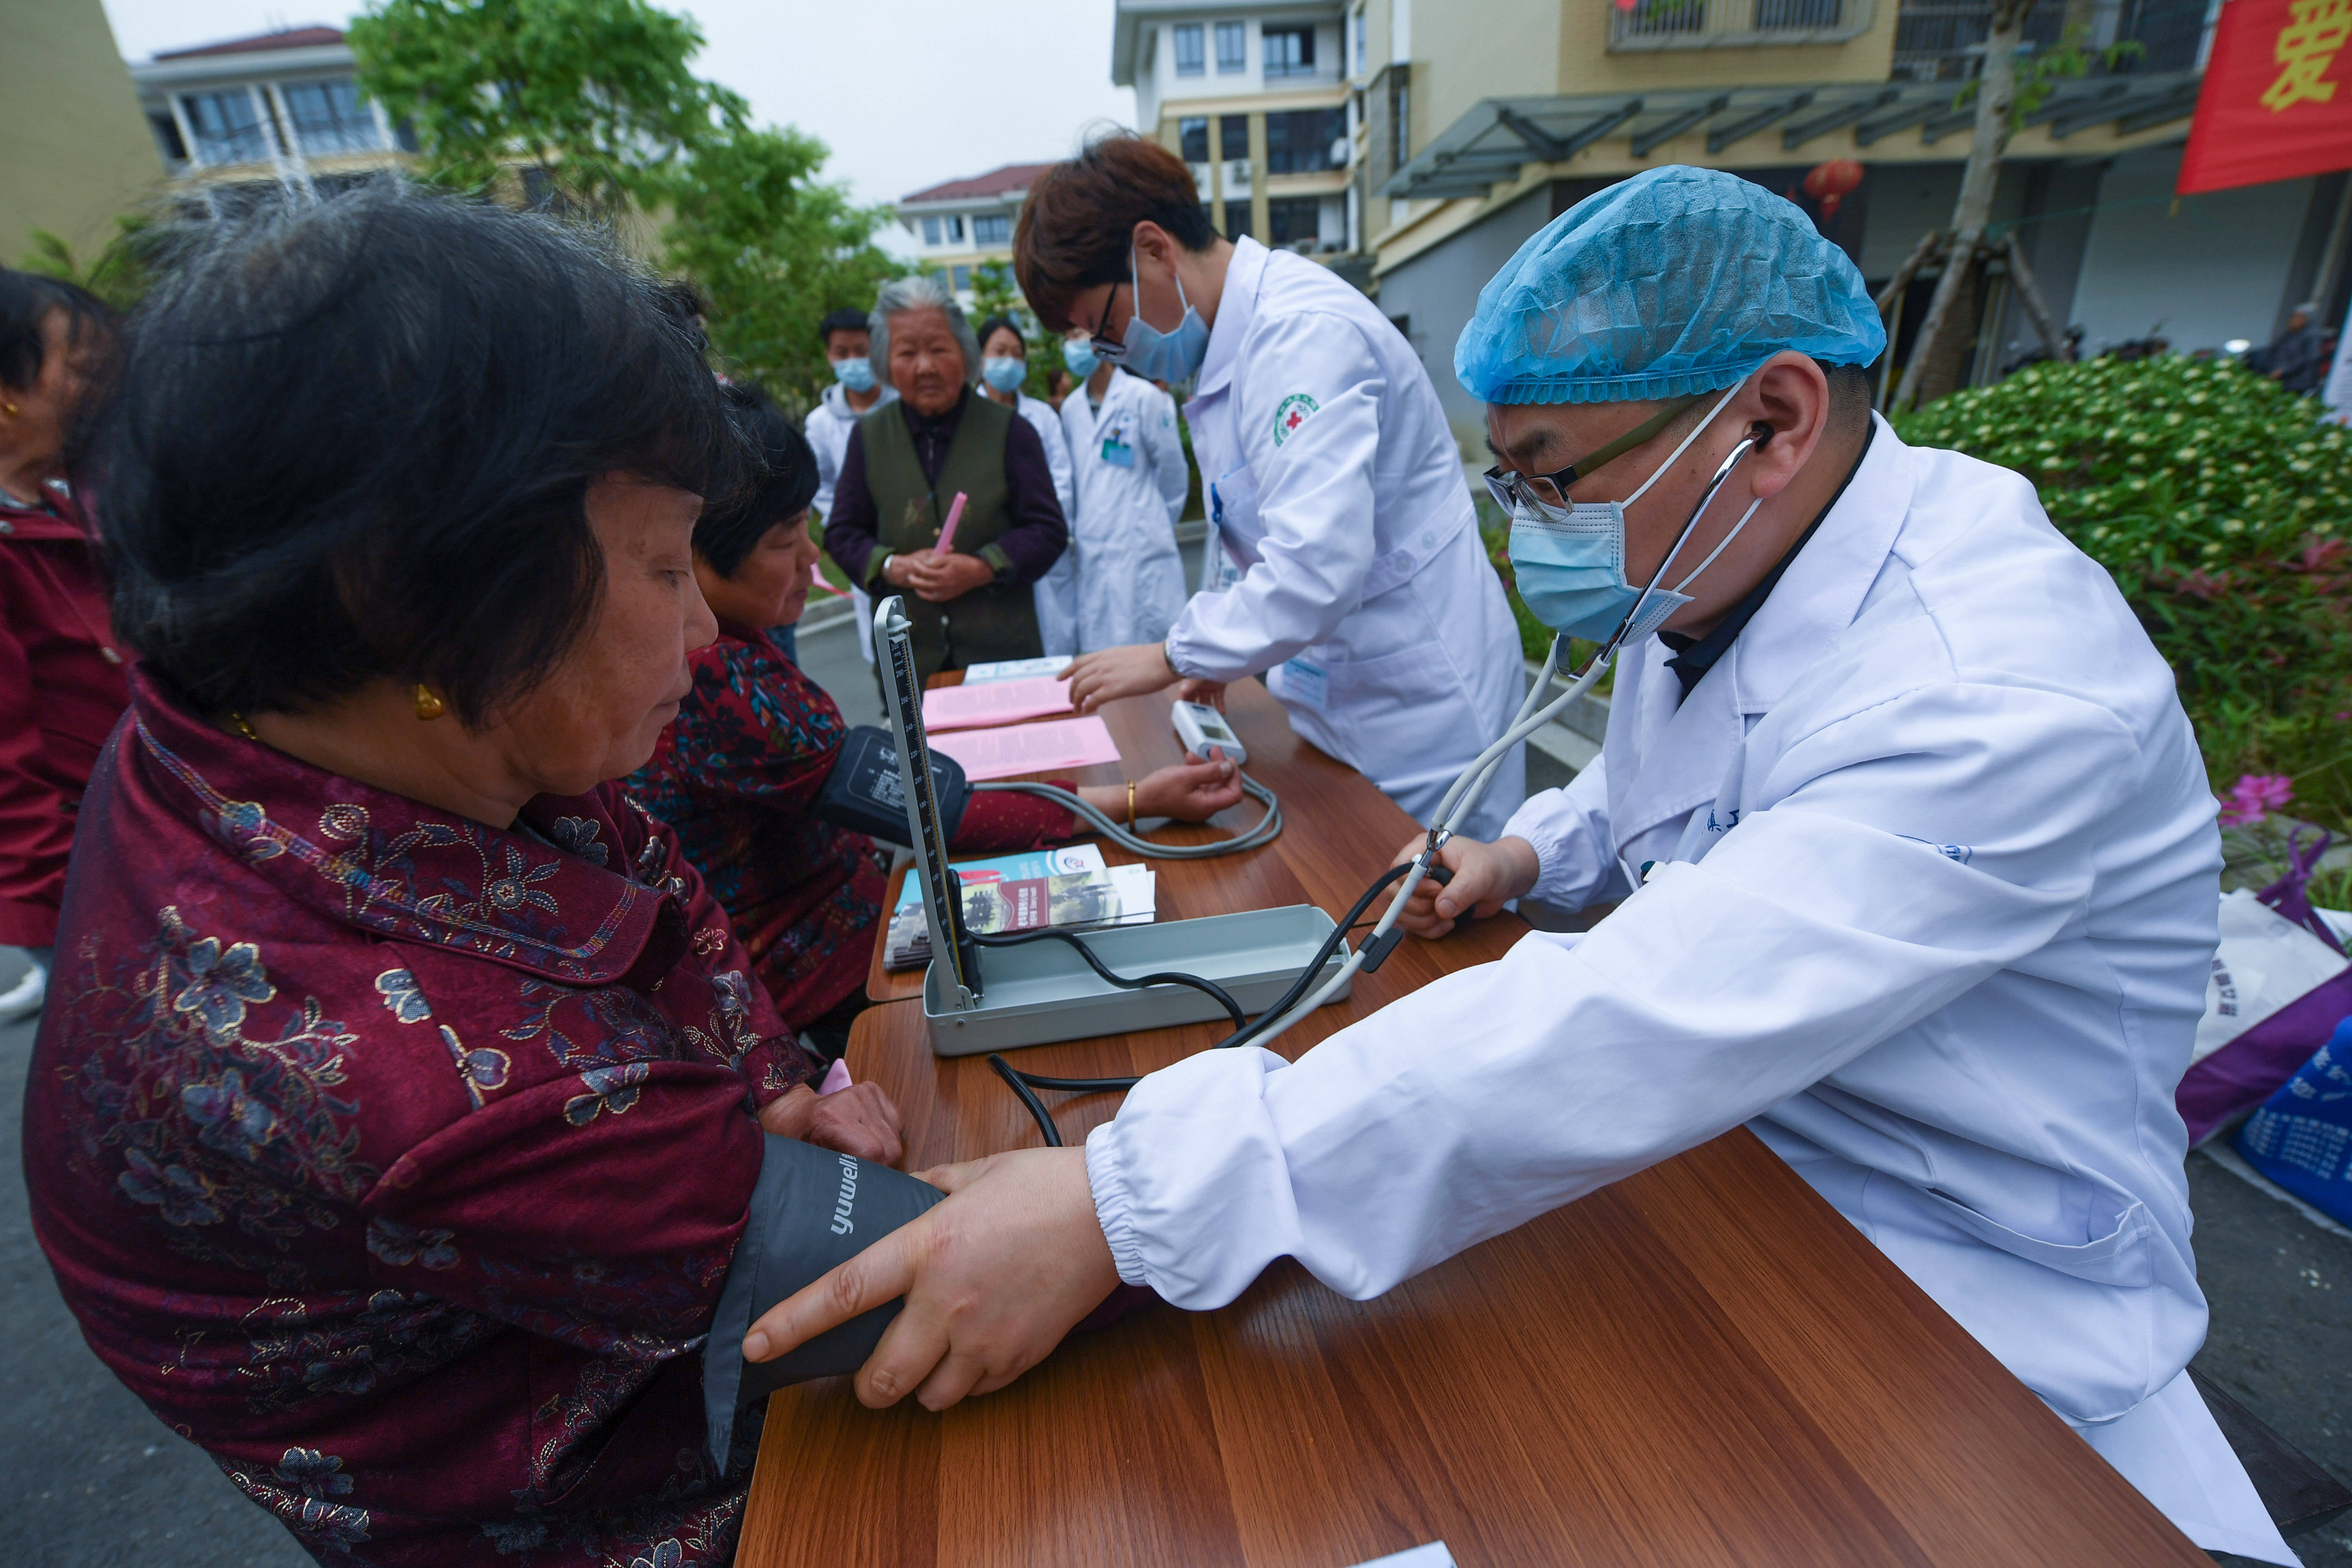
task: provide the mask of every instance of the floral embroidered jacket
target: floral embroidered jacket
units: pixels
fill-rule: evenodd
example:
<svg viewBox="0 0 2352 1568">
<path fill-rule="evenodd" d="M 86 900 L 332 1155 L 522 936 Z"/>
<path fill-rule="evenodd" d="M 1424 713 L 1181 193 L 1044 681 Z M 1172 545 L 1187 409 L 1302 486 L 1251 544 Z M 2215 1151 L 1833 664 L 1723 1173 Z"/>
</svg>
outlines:
<svg viewBox="0 0 2352 1568">
<path fill-rule="evenodd" d="M 808 1078 L 816 1064 L 782 1033 L 719 909 L 669 834 L 610 785 L 576 799 L 538 798 L 506 832 L 341 778 L 208 727 L 136 676 L 131 713 L 101 757 L 84 804 L 47 1006 L 26 1098 L 26 1165 L 36 1231 L 89 1343 L 120 1378 L 325 1561 L 410 1565 L 698 1565 L 731 1561 L 751 1445 L 720 1475 L 706 1459 L 699 1354 L 761 1158 L 754 1107 Z"/>
<path fill-rule="evenodd" d="M 809 812 L 841 750 L 846 729 L 834 700 L 758 634 L 723 623 L 718 640 L 690 657 L 695 684 L 650 762 L 627 780 L 633 797 L 672 827 L 732 919 L 759 977 L 790 1026 L 805 1026 L 863 986 L 887 881 L 872 839 L 815 819 Z M 950 847 L 976 855 L 1027 849 L 1072 836 L 1077 825 L 1073 814 L 1036 796 L 994 792 L 973 795 Z"/>
</svg>

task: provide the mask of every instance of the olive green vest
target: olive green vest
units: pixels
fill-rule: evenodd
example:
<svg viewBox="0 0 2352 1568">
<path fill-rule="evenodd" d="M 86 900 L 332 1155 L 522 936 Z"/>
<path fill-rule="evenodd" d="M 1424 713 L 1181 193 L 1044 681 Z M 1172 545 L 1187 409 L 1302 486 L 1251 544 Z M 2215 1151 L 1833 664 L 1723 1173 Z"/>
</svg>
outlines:
<svg viewBox="0 0 2352 1568">
<path fill-rule="evenodd" d="M 952 542 L 956 553 L 977 555 L 1008 529 L 1010 496 L 1003 453 L 1016 412 L 970 392 L 935 488 L 925 478 L 903 410 L 897 402 L 877 408 L 859 420 L 867 484 L 877 510 L 877 531 L 881 550 L 909 553 L 935 545 L 954 494 L 961 491 L 968 499 Z M 913 647 L 920 676 L 982 662 L 1043 657 L 1030 584 L 1008 585 L 1000 579 L 944 605 L 929 603 L 910 592 L 902 595 L 912 627 Z M 894 591 L 877 580 L 868 586 L 878 595 Z"/>
</svg>

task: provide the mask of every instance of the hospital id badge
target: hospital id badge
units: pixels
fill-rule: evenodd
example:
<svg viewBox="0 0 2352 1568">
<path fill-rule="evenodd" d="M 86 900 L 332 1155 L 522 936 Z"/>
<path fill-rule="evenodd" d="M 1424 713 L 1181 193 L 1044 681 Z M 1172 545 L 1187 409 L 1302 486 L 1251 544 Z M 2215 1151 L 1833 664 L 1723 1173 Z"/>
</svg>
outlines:
<svg viewBox="0 0 2352 1568">
<path fill-rule="evenodd" d="M 1284 678 L 1281 697 L 1319 713 L 1327 709 L 1328 690 L 1328 675 L 1325 669 L 1300 658 L 1294 658 L 1281 666 Z"/>
<path fill-rule="evenodd" d="M 1134 468 L 1136 460 L 1133 447 L 1110 437 L 1103 442 L 1100 450 L 1101 458 L 1107 465 L 1126 468 Z"/>
</svg>

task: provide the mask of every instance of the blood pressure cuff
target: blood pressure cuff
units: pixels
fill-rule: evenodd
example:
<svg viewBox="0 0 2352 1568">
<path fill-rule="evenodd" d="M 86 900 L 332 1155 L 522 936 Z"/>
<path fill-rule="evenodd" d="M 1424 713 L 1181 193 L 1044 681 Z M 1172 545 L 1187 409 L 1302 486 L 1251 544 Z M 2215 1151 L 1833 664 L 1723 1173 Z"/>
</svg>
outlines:
<svg viewBox="0 0 2352 1568">
<path fill-rule="evenodd" d="M 704 1353 L 708 1445 L 714 1461 L 725 1470 L 736 1415 L 742 1405 L 788 1384 L 854 1372 L 866 1360 L 903 1303 L 898 1300 L 877 1307 L 767 1363 L 751 1363 L 741 1358 L 740 1342 L 756 1317 L 942 1200 L 940 1191 L 891 1168 L 768 1133 L 746 1225 L 726 1279 Z"/>
<path fill-rule="evenodd" d="M 814 802 L 813 812 L 820 820 L 892 844 L 911 847 L 907 804 L 899 769 L 896 736 L 880 727 L 860 726 L 848 730 L 835 762 Z M 951 839 L 961 824 L 971 793 L 962 768 L 954 760 L 933 748 L 929 754 L 933 795 L 939 808 L 942 839 Z"/>
</svg>

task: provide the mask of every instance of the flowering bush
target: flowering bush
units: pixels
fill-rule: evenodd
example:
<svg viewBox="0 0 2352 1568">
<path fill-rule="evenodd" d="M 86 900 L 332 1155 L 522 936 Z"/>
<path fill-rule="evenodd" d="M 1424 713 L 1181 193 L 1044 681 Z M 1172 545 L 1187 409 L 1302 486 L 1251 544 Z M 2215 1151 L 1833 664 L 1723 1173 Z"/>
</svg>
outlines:
<svg viewBox="0 0 2352 1568">
<path fill-rule="evenodd" d="M 2323 406 L 2230 363 L 2171 357 L 2030 366 L 1996 385 L 1957 393 L 1898 421 L 1906 441 L 1961 450 L 2025 474 L 2057 526 L 2109 571 L 2172 668 L 2216 782 L 2294 791 L 2303 812 L 2338 828 L 2352 822 L 2352 431 L 2322 421 Z M 2265 794 L 2239 803 L 2258 813 L 2276 808 Z"/>
</svg>

